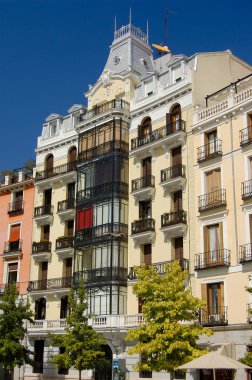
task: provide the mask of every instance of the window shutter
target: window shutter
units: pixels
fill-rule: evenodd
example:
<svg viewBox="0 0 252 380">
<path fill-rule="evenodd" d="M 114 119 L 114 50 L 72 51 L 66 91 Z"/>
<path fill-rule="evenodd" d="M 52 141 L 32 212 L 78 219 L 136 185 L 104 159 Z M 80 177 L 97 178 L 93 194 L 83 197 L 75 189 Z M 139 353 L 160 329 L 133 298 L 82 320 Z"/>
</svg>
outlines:
<svg viewBox="0 0 252 380">
<path fill-rule="evenodd" d="M 20 237 L 20 224 L 16 224 L 18 225 L 12 225 L 10 229 L 9 243 L 10 242 L 18 241 Z"/>
<path fill-rule="evenodd" d="M 221 249 L 225 248 L 223 246 L 223 223 L 221 222 L 220 221 L 219 226 L 220 241 L 220 249 Z"/>
<path fill-rule="evenodd" d="M 201 296 L 202 302 L 203 300 L 206 304 L 207 307 L 207 284 L 201 284 Z"/>
<path fill-rule="evenodd" d="M 224 306 L 224 284 L 222 281 L 220 284 L 220 305 L 219 305 L 222 309 Z"/>
<path fill-rule="evenodd" d="M 210 244 L 209 239 L 209 231 L 207 226 L 204 226 L 203 230 L 204 240 L 204 252 L 208 252 L 210 251 L 209 242 Z"/>
<path fill-rule="evenodd" d="M 168 113 L 166 115 L 166 125 L 169 126 L 171 122 L 171 115 L 172 114 Z"/>
</svg>

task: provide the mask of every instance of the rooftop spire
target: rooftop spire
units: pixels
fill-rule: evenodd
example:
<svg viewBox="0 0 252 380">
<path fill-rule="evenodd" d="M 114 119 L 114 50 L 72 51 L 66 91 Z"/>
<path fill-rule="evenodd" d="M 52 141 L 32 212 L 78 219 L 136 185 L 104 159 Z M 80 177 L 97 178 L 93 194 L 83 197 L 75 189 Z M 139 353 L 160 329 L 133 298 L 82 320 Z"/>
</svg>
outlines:
<svg viewBox="0 0 252 380">
<path fill-rule="evenodd" d="M 114 33 L 116 33 L 117 29 L 117 19 L 115 15 L 114 28 Z"/>
<path fill-rule="evenodd" d="M 149 23 L 147 18 L 147 29 L 146 27 L 147 31 L 147 35 L 146 33 L 147 37 L 147 43 L 149 43 Z"/>
<path fill-rule="evenodd" d="M 133 23 L 132 22 L 132 16 L 131 12 L 131 8 L 130 6 L 129 15 L 129 24 Z"/>
</svg>

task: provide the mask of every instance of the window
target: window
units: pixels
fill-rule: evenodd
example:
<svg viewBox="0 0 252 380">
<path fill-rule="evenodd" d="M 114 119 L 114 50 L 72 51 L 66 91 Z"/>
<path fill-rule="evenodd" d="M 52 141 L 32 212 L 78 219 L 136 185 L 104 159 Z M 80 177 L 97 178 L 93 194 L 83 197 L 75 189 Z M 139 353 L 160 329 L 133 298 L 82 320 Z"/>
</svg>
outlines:
<svg viewBox="0 0 252 380">
<path fill-rule="evenodd" d="M 44 261 L 46 262 L 41 262 L 39 265 L 39 272 L 40 288 L 43 289 L 47 289 L 47 284 L 48 268 L 48 262 Z"/>
<path fill-rule="evenodd" d="M 53 173 L 54 158 L 52 154 L 48 155 L 45 161 L 45 171 L 46 169 L 48 176 L 51 173 Z"/>
<path fill-rule="evenodd" d="M 220 168 L 216 168 L 218 169 L 215 169 L 206 173 L 205 175 L 206 185 L 206 192 L 208 193 L 222 189 L 221 188 L 221 172 Z"/>
<path fill-rule="evenodd" d="M 22 211 L 23 207 L 23 191 L 17 191 L 19 192 L 14 192 L 13 195 L 13 210 L 18 211 Z"/>
<path fill-rule="evenodd" d="M 223 246 L 223 225 L 221 221 L 220 223 L 207 226 L 204 227 L 204 244 L 205 256 L 205 260 L 210 263 L 218 261 L 219 261 L 224 258 L 222 258 L 223 252 L 222 254 Z"/>
<path fill-rule="evenodd" d="M 35 320 L 45 320 L 46 316 L 46 299 L 44 298 L 40 298 L 40 299 L 35 301 Z"/>
<path fill-rule="evenodd" d="M 152 245 L 150 244 L 145 244 L 147 245 L 143 245 L 143 249 L 142 252 L 143 254 L 142 258 L 142 262 L 147 265 L 147 266 L 152 264 Z"/>
<path fill-rule="evenodd" d="M 72 237 L 74 234 L 74 220 L 69 220 L 65 222 L 65 236 L 67 236 Z"/>
<path fill-rule="evenodd" d="M 202 284 L 202 299 L 206 302 L 207 308 L 208 317 L 208 321 L 214 323 L 214 322 L 218 322 L 225 317 L 224 306 L 224 283 L 222 282 L 215 282 L 217 283 Z"/>
<path fill-rule="evenodd" d="M 57 124 L 55 123 L 53 124 L 51 124 L 50 129 L 51 133 L 51 137 L 55 136 L 57 131 Z"/>
<path fill-rule="evenodd" d="M 89 313 L 98 315 L 117 314 L 122 314 L 126 312 L 126 302 L 127 288 L 119 286 L 112 285 L 107 287 L 99 288 L 98 287 L 89 289 L 88 298 L 89 303 L 90 307 Z"/>
<path fill-rule="evenodd" d="M 52 189 L 48 189 L 44 191 L 44 205 L 51 205 L 52 195 Z"/>
<path fill-rule="evenodd" d="M 6 283 L 11 284 L 11 283 L 15 283 L 17 282 L 18 270 L 18 263 L 16 262 L 12 263 L 8 263 L 7 266 L 7 279 Z"/>
<path fill-rule="evenodd" d="M 173 107 L 170 112 L 166 114 L 166 118 L 167 134 L 172 133 L 177 131 L 180 130 L 181 112 L 181 108 L 179 104 L 178 104 L 174 106 Z"/>
<path fill-rule="evenodd" d="M 75 147 L 71 147 L 73 148 L 70 148 L 68 155 L 68 162 L 72 162 L 76 160 L 77 154 L 77 148 Z"/>
<path fill-rule="evenodd" d="M 174 239 L 174 258 L 175 260 L 179 260 L 183 259 L 183 237 L 179 237 Z"/>
<path fill-rule="evenodd" d="M 146 200 L 148 201 L 140 201 L 139 204 L 139 218 L 142 219 L 151 218 L 151 200 Z"/>
<path fill-rule="evenodd" d="M 138 128 L 138 137 L 144 137 L 149 138 L 150 134 L 152 130 L 152 126 L 151 119 L 150 117 L 147 117 Z"/>
<path fill-rule="evenodd" d="M 68 296 L 65 296 L 61 298 L 60 315 L 60 319 L 64 319 L 67 318 L 70 314 L 70 306 L 68 300 Z"/>
<path fill-rule="evenodd" d="M 67 186 L 67 199 L 71 199 L 69 200 L 75 199 L 75 183 L 73 182 L 74 183 L 69 183 Z"/>
<path fill-rule="evenodd" d="M 41 237 L 42 241 L 49 241 L 50 237 L 50 225 L 46 225 L 42 226 L 42 235 Z"/>
<path fill-rule="evenodd" d="M 248 127 L 252 127 L 252 114 L 247 114 L 247 123 Z"/>
<path fill-rule="evenodd" d="M 205 151 L 206 149 L 205 154 L 207 156 L 214 153 L 218 151 L 217 142 L 217 130 L 214 130 L 210 132 L 205 134 L 205 146 L 206 144 Z"/>
<path fill-rule="evenodd" d="M 10 225 L 9 240 L 9 251 L 18 251 L 20 248 L 20 240 L 21 224 Z"/>
<path fill-rule="evenodd" d="M 33 373 L 43 373 L 43 369 L 44 353 L 44 340 L 36 340 L 34 343 L 34 360 Z"/>
<path fill-rule="evenodd" d="M 72 258 L 66 258 L 64 261 L 64 277 L 69 278 L 73 277 L 72 276 Z"/>
<path fill-rule="evenodd" d="M 145 97 L 148 96 L 152 95 L 153 93 L 153 81 L 151 80 L 147 82 L 146 81 L 144 85 L 145 89 Z"/>
<path fill-rule="evenodd" d="M 173 84 L 181 80 L 181 65 L 176 65 L 178 66 L 173 67 L 171 72 L 172 76 L 172 84 Z"/>
<path fill-rule="evenodd" d="M 180 190 L 178 191 L 173 193 L 172 206 L 172 208 L 174 212 L 178 211 L 183 210 L 182 195 L 182 190 Z"/>
</svg>

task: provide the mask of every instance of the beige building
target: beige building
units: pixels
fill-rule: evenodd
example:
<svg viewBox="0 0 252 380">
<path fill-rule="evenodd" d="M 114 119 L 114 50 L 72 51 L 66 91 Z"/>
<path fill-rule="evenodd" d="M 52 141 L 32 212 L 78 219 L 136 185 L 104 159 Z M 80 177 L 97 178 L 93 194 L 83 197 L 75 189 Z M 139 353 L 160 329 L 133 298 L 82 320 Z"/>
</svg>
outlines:
<svg viewBox="0 0 252 380">
<path fill-rule="evenodd" d="M 251 138 L 252 122 L 252 73 L 206 97 L 207 108 L 197 108 L 193 115 L 193 124 L 192 129 L 194 144 L 194 155 L 193 159 L 195 192 L 194 224 L 196 225 L 194 251 L 194 266 L 195 274 L 192 280 L 194 294 L 206 301 L 206 307 L 201 311 L 200 320 L 202 324 L 212 327 L 214 331 L 214 335 L 206 340 L 202 339 L 202 343 L 208 343 L 229 344 L 235 358 L 243 357 L 247 346 L 251 345 L 252 332 L 250 324 L 252 319 L 249 311 L 252 297 L 245 290 L 246 286 L 251 286 L 250 279 L 252 267 L 251 233 L 252 229 L 252 204 L 251 200 L 252 192 L 251 172 L 252 154 Z"/>
<path fill-rule="evenodd" d="M 51 347 L 46 336 L 50 332 L 64 332 L 68 310 L 67 295 L 71 284 L 78 286 L 79 278 L 84 278 L 88 295 L 89 311 L 96 316 L 90 321 L 93 327 L 105 335 L 107 343 L 104 349 L 110 362 L 109 369 L 94 371 L 95 380 L 111 380 L 114 366 L 118 365 L 129 380 L 145 377 L 168 378 L 166 373 L 136 373 L 133 366 L 139 358 L 128 356 L 124 338 L 126 331 L 142 322 L 141 303 L 131 291 L 135 280 L 134 267 L 143 263 L 155 265 L 161 275 L 166 263 L 178 258 L 183 268 L 189 269 L 191 283 L 195 295 L 209 300 L 207 308 L 200 313 L 200 322 L 212 326 L 220 331 L 209 342 L 226 343 L 221 331 L 242 324 L 248 329 L 246 307 L 250 300 L 243 288 L 248 284 L 250 245 L 250 228 L 249 185 L 245 182 L 243 201 L 238 190 L 240 183 L 250 179 L 249 144 L 240 145 L 239 131 L 248 127 L 247 118 L 251 90 L 245 90 L 251 77 L 241 82 L 237 79 L 251 74 L 251 67 L 234 56 L 230 51 L 196 54 L 191 57 L 169 53 L 154 60 L 147 35 L 130 23 L 116 31 L 105 68 L 96 83 L 85 93 L 89 106 L 74 105 L 67 116 L 52 114 L 47 118 L 37 144 L 33 240 L 29 292 L 37 321 L 29 328 L 28 343 L 35 352 L 36 367 L 26 367 L 25 377 L 36 380 L 42 376 L 54 379 L 63 375 L 70 379 L 78 378 L 74 370 L 56 369 L 49 364 L 50 355 L 59 349 Z M 237 355 L 244 352 L 248 339 L 237 348 Z M 233 296 L 236 292 L 241 306 L 235 309 Z M 217 296 L 222 300 L 217 309 L 213 302 Z M 93 374 L 91 370 L 82 375 L 89 380 Z M 206 94 L 213 94 L 206 99 L 208 107 L 204 110 Z M 244 225 L 242 234 L 238 233 L 240 225 Z M 240 244 L 243 258 L 238 254 Z M 249 139 L 250 133 L 241 132 Z"/>
</svg>

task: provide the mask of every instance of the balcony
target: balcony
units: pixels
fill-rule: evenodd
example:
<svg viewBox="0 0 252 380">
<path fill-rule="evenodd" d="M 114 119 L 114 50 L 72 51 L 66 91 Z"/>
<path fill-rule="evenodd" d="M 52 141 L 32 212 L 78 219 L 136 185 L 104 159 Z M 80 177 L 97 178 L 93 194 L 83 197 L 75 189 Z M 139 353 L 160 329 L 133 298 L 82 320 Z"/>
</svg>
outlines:
<svg viewBox="0 0 252 380">
<path fill-rule="evenodd" d="M 148 175 L 132 180 L 132 193 L 134 197 L 137 201 L 140 201 L 152 198 L 154 196 L 155 192 L 155 177 L 151 175 Z"/>
<path fill-rule="evenodd" d="M 54 207 L 50 204 L 47 205 L 39 206 L 40 207 L 35 207 L 34 212 L 34 219 L 38 225 L 42 225 L 51 224 L 52 222 L 53 217 L 53 213 Z"/>
<path fill-rule="evenodd" d="M 86 287 L 87 287 L 92 284 L 92 286 L 96 283 L 105 283 L 113 281 L 126 283 L 127 279 L 127 268 L 117 267 L 103 267 L 105 268 L 87 269 L 74 273 L 74 286 L 78 286 L 79 282 L 81 279 L 85 281 Z"/>
<path fill-rule="evenodd" d="M 58 237 L 60 238 L 56 239 L 56 245 L 55 250 L 59 257 L 64 258 L 69 258 L 73 256 L 74 241 L 74 237 L 72 236 L 64 236 L 62 237 Z"/>
<path fill-rule="evenodd" d="M 128 155 L 129 149 L 129 144 L 121 140 L 112 140 L 86 150 L 79 152 L 78 157 L 78 162 L 83 162 L 91 160 L 97 157 L 105 155 L 114 152 L 119 152 Z"/>
<path fill-rule="evenodd" d="M 179 164 L 178 164 L 165 169 L 161 170 L 161 185 L 164 189 L 165 193 L 173 192 L 179 189 L 181 189 L 185 187 L 186 179 L 185 169 L 185 165 Z"/>
<path fill-rule="evenodd" d="M 4 249 L 3 253 L 5 258 L 14 257 L 20 257 L 22 253 L 22 241 L 23 240 L 19 239 L 15 241 L 9 241 L 4 243 Z"/>
<path fill-rule="evenodd" d="M 222 155 L 222 140 L 217 139 L 205 145 L 198 148 L 197 151 L 197 162 L 200 163 L 201 163 L 208 160 L 213 159 L 217 157 L 221 157 Z"/>
<path fill-rule="evenodd" d="M 245 147 L 245 146 L 250 144 L 251 142 L 252 144 L 252 125 L 250 126 L 248 126 L 248 127 L 241 130 L 240 131 L 240 145 L 241 147 Z"/>
<path fill-rule="evenodd" d="M 16 200 L 15 202 L 11 203 L 9 203 L 8 215 L 11 216 L 13 215 L 17 215 L 23 213 L 24 209 L 24 201 L 22 200 Z"/>
<path fill-rule="evenodd" d="M 175 211 L 168 213 L 166 213 L 161 216 L 161 229 L 164 233 L 167 240 L 173 237 L 186 235 L 185 234 L 187 230 L 187 213 L 183 210 L 177 210 L 179 211 Z"/>
<path fill-rule="evenodd" d="M 145 135 L 137 137 L 131 140 L 131 155 L 140 157 L 145 155 L 150 149 L 152 150 L 157 148 L 164 147 L 167 151 L 167 146 L 171 147 L 174 146 L 184 144 L 186 135 L 185 128 L 185 121 L 180 119 L 175 122 L 171 122 L 170 124 L 163 127 L 157 129 Z"/>
<path fill-rule="evenodd" d="M 78 204 L 88 202 L 92 199 L 97 199 L 95 200 L 111 197 L 113 193 L 114 197 L 119 197 L 127 199 L 128 197 L 128 183 L 116 181 L 112 182 L 113 181 L 105 183 L 78 191 L 77 196 L 77 200 Z"/>
<path fill-rule="evenodd" d="M 198 211 L 201 212 L 221 207 L 226 207 L 226 190 L 224 189 L 219 189 L 203 195 L 202 195 L 198 197 Z"/>
<path fill-rule="evenodd" d="M 224 249 L 218 249 L 220 250 L 215 250 L 198 254 L 195 255 L 195 270 L 199 270 L 212 268 L 219 267 L 229 267 L 230 265 L 230 250 Z"/>
<path fill-rule="evenodd" d="M 142 244 L 153 243 L 155 238 L 155 220 L 151 218 L 145 218 L 143 219 L 135 220 L 135 221 L 131 223 L 131 236 L 136 244 Z"/>
<path fill-rule="evenodd" d="M 122 99 L 114 99 L 110 101 L 109 101 L 98 106 L 96 106 L 91 109 L 86 111 L 84 114 L 80 115 L 79 120 L 78 118 L 77 124 L 80 124 L 80 126 L 85 125 L 91 122 L 93 120 L 91 119 L 103 118 L 103 119 L 112 114 L 122 114 L 126 112 L 129 113 L 130 109 L 130 104 Z"/>
<path fill-rule="evenodd" d="M 35 261 L 39 262 L 42 261 L 48 260 L 51 256 L 51 249 L 52 243 L 48 241 L 43 241 L 39 242 L 33 242 L 32 249 L 32 255 Z"/>
<path fill-rule="evenodd" d="M 70 288 L 72 284 L 72 277 L 62 277 L 60 278 L 55 278 L 43 280 L 30 281 L 29 283 L 28 290 L 30 292 L 35 291 L 39 291 L 43 290 L 43 291 L 47 290 L 48 291 L 52 290 Z"/>
<path fill-rule="evenodd" d="M 202 308 L 200 310 L 200 314 L 199 319 L 200 323 L 204 326 L 212 327 L 217 326 L 224 326 L 228 325 L 228 319 L 227 310 L 228 310 L 227 306 L 219 306 L 221 307 L 211 308 L 206 309 Z"/>
<path fill-rule="evenodd" d="M 252 179 L 244 182 L 242 182 L 242 199 L 245 200 L 246 200 L 252 197 Z"/>
<path fill-rule="evenodd" d="M 55 179 L 54 177 L 61 177 L 60 180 L 65 180 L 68 182 L 72 179 L 73 175 L 69 173 L 73 172 L 71 171 L 76 171 L 76 161 L 71 161 L 66 164 L 56 166 L 52 168 L 41 171 L 36 173 L 35 181 L 40 182 L 38 181 L 43 181 L 47 179 L 50 181 L 58 180 L 57 178 Z"/>
<path fill-rule="evenodd" d="M 243 264 L 244 263 L 248 262 L 252 262 L 252 244 L 250 243 L 248 244 L 240 245 L 239 254 L 239 263 Z"/>
<path fill-rule="evenodd" d="M 76 232 L 75 239 L 75 243 L 76 247 L 81 246 L 84 244 L 91 243 L 94 238 L 96 241 L 110 239 L 113 237 L 116 238 L 126 238 L 128 234 L 128 225 L 121 223 L 108 223 L 106 224 L 100 225 L 87 228 L 77 231 Z"/>
<path fill-rule="evenodd" d="M 75 199 L 71 198 L 58 202 L 58 206 L 57 211 L 58 214 L 62 220 L 71 219 L 73 219 L 75 215 Z"/>
<path fill-rule="evenodd" d="M 140 324 L 144 322 L 144 318 L 142 314 L 135 314 L 131 315 L 107 315 L 95 316 L 89 319 L 89 324 L 95 329 L 100 330 L 113 327 L 119 327 L 127 329 L 131 329 L 132 327 L 136 327 L 140 325 Z M 58 330 L 59 332 L 63 332 L 67 324 L 65 319 L 60 319 L 56 320 L 35 320 L 33 324 L 28 322 L 27 327 L 29 336 L 34 335 L 40 336 L 41 335 L 46 335 L 50 332 L 54 332 Z"/>
<path fill-rule="evenodd" d="M 166 273 L 166 268 L 165 268 L 167 264 L 171 264 L 174 260 L 171 260 L 167 261 L 155 263 L 152 263 L 151 265 L 155 270 L 157 273 L 161 275 Z M 189 260 L 187 259 L 181 258 L 183 259 L 179 259 L 180 266 L 182 270 L 189 270 Z M 129 280 L 133 280 L 137 279 L 136 273 L 134 267 L 130 267 L 130 271 L 128 277 Z"/>
</svg>

